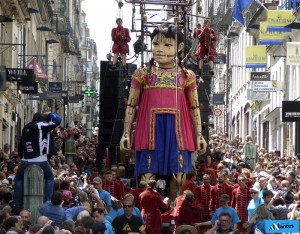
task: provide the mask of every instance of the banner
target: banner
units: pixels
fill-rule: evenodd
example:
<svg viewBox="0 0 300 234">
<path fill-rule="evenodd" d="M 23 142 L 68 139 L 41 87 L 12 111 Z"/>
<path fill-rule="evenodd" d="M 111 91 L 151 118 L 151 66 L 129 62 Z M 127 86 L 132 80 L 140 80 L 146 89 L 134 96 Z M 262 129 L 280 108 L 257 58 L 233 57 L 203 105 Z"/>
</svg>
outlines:
<svg viewBox="0 0 300 234">
<path fill-rule="evenodd" d="M 250 80 L 253 81 L 270 81 L 270 72 L 251 72 L 250 76 Z"/>
<path fill-rule="evenodd" d="M 37 78 L 46 79 L 48 78 L 46 74 L 43 69 L 37 61 L 36 57 L 32 57 L 29 61 L 26 67 L 28 69 L 32 69 L 34 70 L 34 74 L 35 74 Z"/>
<path fill-rule="evenodd" d="M 300 120 L 300 101 L 282 101 L 282 122 L 299 122 Z"/>
<path fill-rule="evenodd" d="M 251 0 L 235 0 L 234 6 L 233 9 L 233 13 L 232 17 L 244 27 L 244 25 L 243 10 L 253 1 Z"/>
<path fill-rule="evenodd" d="M 267 30 L 268 22 L 260 22 L 259 37 L 259 45 L 283 45 L 283 33 L 281 32 L 268 32 Z"/>
<path fill-rule="evenodd" d="M 274 81 L 254 81 L 252 82 L 253 86 L 253 91 L 260 92 L 274 92 L 282 90 L 283 86 L 282 82 Z"/>
<path fill-rule="evenodd" d="M 286 65 L 296 66 L 300 66 L 300 42 L 287 42 L 287 48 L 286 61 Z"/>
<path fill-rule="evenodd" d="M 265 233 L 299 233 L 299 220 L 265 220 Z"/>
<path fill-rule="evenodd" d="M 62 82 L 49 82 L 48 87 L 48 91 L 53 92 L 61 92 L 62 90 Z"/>
<path fill-rule="evenodd" d="M 263 100 L 267 100 L 271 99 L 269 97 L 269 93 L 267 92 L 256 92 L 252 90 L 254 89 L 247 89 L 247 100 L 256 101 Z"/>
<path fill-rule="evenodd" d="M 225 93 L 214 93 L 213 96 L 213 105 L 225 105 Z"/>
<path fill-rule="evenodd" d="M 27 94 L 37 94 L 38 92 L 38 83 L 36 82 L 22 82 L 18 84 L 18 88 L 22 93 Z"/>
<path fill-rule="evenodd" d="M 267 31 L 272 32 L 291 32 L 291 28 L 286 28 L 285 26 L 292 23 L 294 18 L 292 10 L 268 10 L 267 13 L 267 21 L 268 25 L 267 27 Z"/>
<path fill-rule="evenodd" d="M 245 67 L 248 68 L 266 68 L 267 59 L 266 52 L 266 46 L 260 45 L 258 46 L 249 46 L 245 47 Z"/>
</svg>

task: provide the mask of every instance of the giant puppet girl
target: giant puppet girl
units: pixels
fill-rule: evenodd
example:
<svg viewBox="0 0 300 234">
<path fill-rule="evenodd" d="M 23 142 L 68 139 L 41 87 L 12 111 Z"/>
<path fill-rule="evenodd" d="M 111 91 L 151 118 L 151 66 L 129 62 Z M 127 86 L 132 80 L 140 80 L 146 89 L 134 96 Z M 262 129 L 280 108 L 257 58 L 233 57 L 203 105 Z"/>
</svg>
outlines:
<svg viewBox="0 0 300 234">
<path fill-rule="evenodd" d="M 200 155 L 206 152 L 206 142 L 202 135 L 201 119 L 198 99 L 196 79 L 195 75 L 192 71 L 185 68 L 178 63 L 177 54 L 183 51 L 184 45 L 184 35 L 172 25 L 161 25 L 152 32 L 151 37 L 153 58 L 148 67 L 137 69 L 132 76 L 132 82 L 126 112 L 124 128 L 124 132 L 120 144 L 121 150 L 129 150 L 131 145 L 130 133 L 132 129 L 132 124 L 137 109 L 136 128 L 133 146 L 136 151 L 136 164 L 135 173 L 137 176 L 142 174 L 149 173 L 163 175 L 168 175 L 179 172 L 188 172 L 192 169 L 191 158 L 191 153 L 197 150 Z"/>
</svg>

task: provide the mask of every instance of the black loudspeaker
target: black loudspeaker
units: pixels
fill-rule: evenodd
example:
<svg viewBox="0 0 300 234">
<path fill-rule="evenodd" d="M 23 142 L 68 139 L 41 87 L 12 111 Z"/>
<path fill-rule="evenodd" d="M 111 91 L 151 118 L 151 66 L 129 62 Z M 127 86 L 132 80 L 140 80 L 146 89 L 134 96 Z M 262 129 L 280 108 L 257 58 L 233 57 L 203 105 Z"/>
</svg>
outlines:
<svg viewBox="0 0 300 234">
<path fill-rule="evenodd" d="M 125 91 L 126 86 L 124 82 L 126 76 L 126 70 L 117 69 L 112 71 L 110 63 L 109 65 L 107 61 L 101 61 L 100 68 L 101 68 L 100 75 L 100 88 L 99 86 L 100 94 L 100 105 L 99 116 L 100 120 L 105 120 L 122 119 L 124 118 L 125 108 L 124 100 L 125 96 Z"/>
<path fill-rule="evenodd" d="M 199 106 L 200 104 L 201 119 L 203 123 L 208 123 L 209 121 L 209 115 L 213 115 L 210 104 L 211 88 L 211 81 L 212 77 L 209 73 L 209 68 L 208 64 L 204 64 L 203 67 L 203 75 L 201 75 L 202 80 L 203 78 L 204 83 L 199 83 L 197 88 L 198 94 Z M 198 65 L 194 64 L 188 64 L 186 67 L 194 72 L 197 78 L 198 81 L 199 79 L 199 70 Z"/>
<path fill-rule="evenodd" d="M 118 145 L 120 141 L 123 131 L 123 126 L 124 121 L 121 119 L 117 119 L 113 120 L 100 120 L 99 129 L 100 129 L 99 140 L 101 143 L 107 145 L 108 148 L 110 144 L 114 145 Z"/>
<path fill-rule="evenodd" d="M 112 161 L 116 163 L 119 156 L 119 144 L 121 137 L 123 133 L 123 129 L 127 100 L 129 93 L 128 81 L 133 73 L 137 66 L 132 64 L 127 64 L 125 69 L 117 68 L 113 69 L 111 65 L 108 61 L 101 61 L 100 66 L 100 84 L 99 91 L 100 89 L 99 122 L 99 138 L 98 146 L 97 161 L 101 162 L 104 154 L 106 148 L 109 148 L 110 153 L 112 157 Z M 98 163 L 99 166 L 101 163 Z"/>
<path fill-rule="evenodd" d="M 198 98 L 200 106 L 201 118 L 202 122 L 204 123 L 208 123 L 209 121 L 209 115 L 213 114 L 211 112 L 210 98 L 211 94 L 211 78 L 206 76 L 202 76 L 204 83 L 200 83 L 197 89 L 198 93 Z"/>
</svg>

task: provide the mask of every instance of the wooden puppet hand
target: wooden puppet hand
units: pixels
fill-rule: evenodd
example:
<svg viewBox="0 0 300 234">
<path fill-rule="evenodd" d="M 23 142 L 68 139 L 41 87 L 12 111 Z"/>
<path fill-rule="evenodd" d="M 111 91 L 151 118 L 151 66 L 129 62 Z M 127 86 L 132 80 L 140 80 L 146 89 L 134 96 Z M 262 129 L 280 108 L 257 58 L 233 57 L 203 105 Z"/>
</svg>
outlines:
<svg viewBox="0 0 300 234">
<path fill-rule="evenodd" d="M 201 134 L 197 136 L 197 151 L 199 155 L 202 155 L 206 153 L 207 144 L 206 141 L 202 135 L 203 134 Z"/>
<path fill-rule="evenodd" d="M 128 132 L 124 132 L 124 133 L 121 139 L 120 144 L 120 150 L 123 151 L 129 151 L 131 148 L 131 143 L 130 139 L 129 134 Z"/>
</svg>

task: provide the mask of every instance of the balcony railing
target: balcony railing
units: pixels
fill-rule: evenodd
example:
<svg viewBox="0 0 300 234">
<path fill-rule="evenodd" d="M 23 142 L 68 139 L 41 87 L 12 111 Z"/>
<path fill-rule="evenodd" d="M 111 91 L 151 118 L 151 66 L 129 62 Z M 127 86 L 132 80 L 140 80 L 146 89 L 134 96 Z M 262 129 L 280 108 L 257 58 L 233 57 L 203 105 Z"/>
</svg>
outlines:
<svg viewBox="0 0 300 234">
<path fill-rule="evenodd" d="M 279 8 L 279 9 L 284 10 L 293 10 L 293 11 L 297 10 L 300 6 L 300 0 L 287 0 L 285 1 L 284 1 L 282 5 Z"/>
<path fill-rule="evenodd" d="M 74 2 L 73 0 L 73 7 L 76 14 L 79 14 L 80 12 L 80 5 L 79 0 L 75 0 Z"/>
<path fill-rule="evenodd" d="M 234 0 L 226 0 L 226 10 L 233 8 L 234 4 Z"/>
<path fill-rule="evenodd" d="M 264 13 L 264 18 L 266 18 L 266 14 L 264 8 L 256 1 L 252 1 L 250 5 L 247 9 L 246 18 L 245 23 L 247 28 L 250 27 L 254 26 L 256 20 L 260 18 L 260 21 L 264 21 L 266 19 L 262 19 L 261 14 Z M 269 9 L 274 9 L 275 10 L 279 2 L 280 1 L 274 0 L 262 0 L 261 3 L 262 3 Z"/>
<path fill-rule="evenodd" d="M 53 23 L 53 13 L 52 8 L 49 1 L 47 0 L 38 0 L 37 2 L 38 4 L 39 12 L 43 21 L 48 22 L 49 22 L 51 26 Z"/>
<path fill-rule="evenodd" d="M 53 4 L 52 5 L 52 9 L 54 14 L 62 16 L 67 16 L 67 8 L 66 1 L 64 0 L 57 0 L 53 2 L 55 3 Z"/>
<path fill-rule="evenodd" d="M 91 44 L 92 46 L 95 42 L 93 39 L 89 38 L 83 38 L 81 41 L 81 45 L 87 47 L 91 47 Z"/>
<path fill-rule="evenodd" d="M 74 34 L 69 34 L 71 35 L 62 35 L 61 37 L 62 41 L 62 45 L 63 51 L 64 53 L 68 53 L 72 55 L 80 55 L 80 52 L 79 41 L 75 36 Z"/>
<path fill-rule="evenodd" d="M 218 10 L 217 16 L 218 18 L 216 27 L 219 32 L 225 32 L 231 24 L 232 20 L 232 12 L 233 8 L 234 0 L 226 0 L 220 4 Z"/>
</svg>

